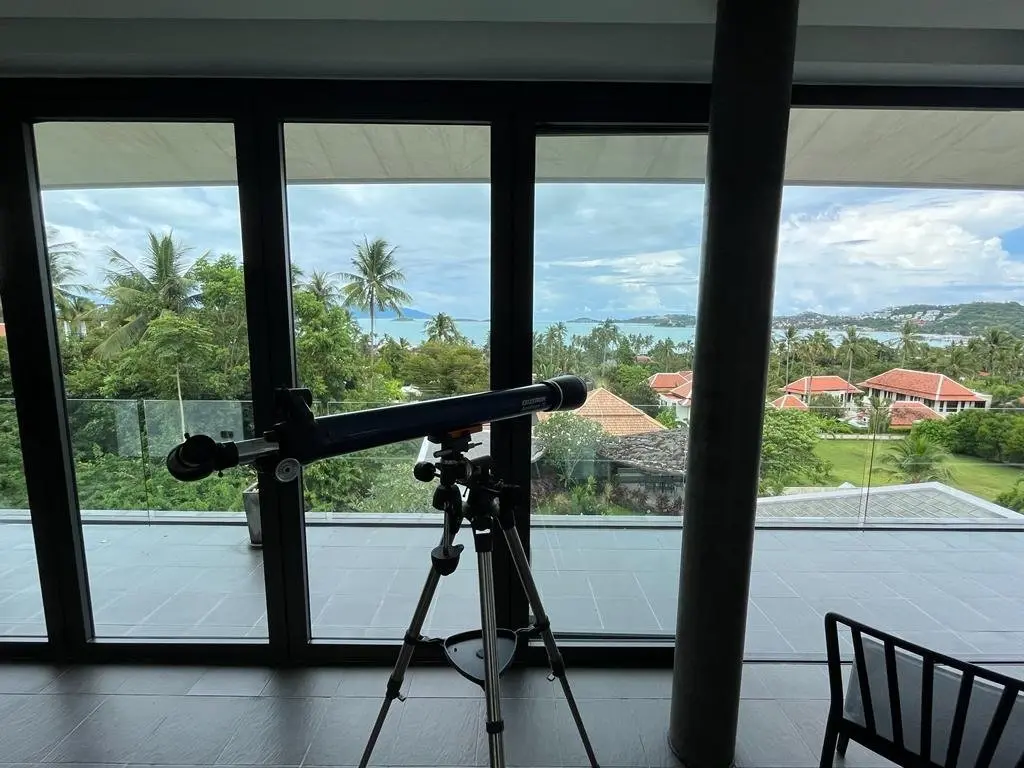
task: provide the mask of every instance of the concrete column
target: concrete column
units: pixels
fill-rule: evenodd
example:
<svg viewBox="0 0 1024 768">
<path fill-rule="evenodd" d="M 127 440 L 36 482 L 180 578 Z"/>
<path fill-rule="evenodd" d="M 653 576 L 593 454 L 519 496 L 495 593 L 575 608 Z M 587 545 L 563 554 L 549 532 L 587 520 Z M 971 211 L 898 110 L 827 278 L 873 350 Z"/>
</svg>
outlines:
<svg viewBox="0 0 1024 768">
<path fill-rule="evenodd" d="M 729 768 L 734 757 L 757 492 L 761 433 L 769 352 L 776 250 L 783 181 L 797 19 L 798 0 L 718 0 L 711 97 L 703 251 L 695 351 L 694 405 L 690 422 L 681 579 L 669 740 L 673 750 L 687 768 Z"/>
</svg>

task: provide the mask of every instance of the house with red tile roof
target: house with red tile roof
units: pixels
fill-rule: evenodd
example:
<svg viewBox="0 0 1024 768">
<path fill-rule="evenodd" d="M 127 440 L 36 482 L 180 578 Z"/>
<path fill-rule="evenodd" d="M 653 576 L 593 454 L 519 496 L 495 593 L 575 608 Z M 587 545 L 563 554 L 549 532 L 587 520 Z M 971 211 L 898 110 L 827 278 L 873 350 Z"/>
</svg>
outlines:
<svg viewBox="0 0 1024 768">
<path fill-rule="evenodd" d="M 844 403 L 852 402 L 857 395 L 863 394 L 861 390 L 840 376 L 830 375 L 812 376 L 803 377 L 787 384 L 781 391 L 785 394 L 794 395 L 807 404 L 812 396 L 829 395 L 839 398 Z"/>
<path fill-rule="evenodd" d="M 913 401 L 896 401 L 890 407 L 890 429 L 910 429 L 916 422 L 927 420 L 942 420 L 942 416 L 934 410 L 921 402 Z"/>
<path fill-rule="evenodd" d="M 857 384 L 870 397 L 876 397 L 893 401 L 919 402 L 941 415 L 977 407 L 988 408 L 991 397 L 973 391 L 943 374 L 896 368 Z"/>
<path fill-rule="evenodd" d="M 626 436 L 663 430 L 667 428 L 655 419 L 604 388 L 598 388 L 589 392 L 585 402 L 581 407 L 569 412 L 600 424 L 606 433 L 611 436 Z M 555 415 L 549 412 L 538 412 L 536 417 L 540 423 Z"/>
<path fill-rule="evenodd" d="M 653 383 L 658 376 L 677 377 L 673 379 L 661 379 L 658 383 L 663 384 L 673 380 L 679 382 L 674 386 L 668 389 L 655 389 L 659 396 L 659 403 L 664 406 L 673 408 L 678 421 L 688 421 L 692 404 L 693 372 L 688 370 L 670 374 L 656 374 L 648 380 L 654 390 Z"/>
<path fill-rule="evenodd" d="M 687 381 L 692 380 L 692 371 L 679 371 L 677 372 L 662 372 L 656 373 L 648 378 L 647 382 L 651 389 L 660 394 L 668 392 Z"/>
<path fill-rule="evenodd" d="M 806 402 L 799 397 L 793 394 L 785 394 L 770 403 L 776 409 L 785 409 L 805 411 L 809 411 L 810 409 Z"/>
</svg>

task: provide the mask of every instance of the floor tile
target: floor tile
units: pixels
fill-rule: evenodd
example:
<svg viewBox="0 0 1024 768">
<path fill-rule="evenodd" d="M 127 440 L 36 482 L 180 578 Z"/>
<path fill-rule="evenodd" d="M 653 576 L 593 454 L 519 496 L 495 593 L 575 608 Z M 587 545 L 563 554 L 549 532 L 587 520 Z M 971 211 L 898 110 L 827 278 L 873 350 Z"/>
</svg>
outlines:
<svg viewBox="0 0 1024 768">
<path fill-rule="evenodd" d="M 84 694 L 69 694 L 58 696 L 40 695 L 28 696 L 22 705 L 11 710 L 0 721 L 0 754 L 8 762 L 41 762 L 63 738 L 73 731 L 104 702 L 104 696 Z"/>
<path fill-rule="evenodd" d="M 258 696 L 267 684 L 271 675 L 270 670 L 263 668 L 214 668 L 206 671 L 188 691 L 188 695 L 217 696 Z"/>
<path fill-rule="evenodd" d="M 808 747 L 777 701 L 741 700 L 735 760 L 740 768 L 771 766 L 775 768 L 812 768 L 818 764 L 818 755 Z"/>
<path fill-rule="evenodd" d="M 66 671 L 56 666 L 48 665 L 17 663 L 9 663 L 0 667 L 0 694 L 13 693 L 36 693 L 44 689 Z"/>
<path fill-rule="evenodd" d="M 108 697 L 46 755 L 45 761 L 63 763 L 126 763 L 143 744 L 149 741 L 160 724 L 180 703 L 177 697 L 145 696 L 114 696 Z"/>
<path fill-rule="evenodd" d="M 259 695 L 265 697 L 269 696 L 280 697 L 331 697 L 336 695 L 347 670 L 339 668 L 324 667 L 322 668 L 296 669 L 281 669 L 272 671 L 270 679 Z"/>
<path fill-rule="evenodd" d="M 354 766 L 358 764 L 380 706 L 380 700 L 365 698 L 336 698 L 328 702 L 327 707 L 305 757 L 302 765 L 321 766 Z M 394 702 L 371 759 L 370 766 L 387 765 L 389 745 L 393 743 L 398 731 L 398 722 L 401 718 L 400 703 Z"/>
<path fill-rule="evenodd" d="M 580 713 L 598 760 L 603 766 L 647 766 L 647 758 L 632 707 L 622 700 L 608 699 L 579 700 Z M 562 766 L 588 766 L 589 762 L 585 750 L 577 733 L 573 719 L 567 705 L 556 701 L 555 720 L 561 736 Z M 668 710 L 668 701 L 662 701 L 664 708 Z"/>
<path fill-rule="evenodd" d="M 155 729 L 145 737 L 128 759 L 132 763 L 152 765 L 212 765 L 239 726 L 254 719 L 254 700 L 248 698 L 224 697 L 177 696 L 170 698 L 173 705 Z M 130 701 L 134 697 L 113 697 Z"/>
<path fill-rule="evenodd" d="M 296 766 L 301 764 L 311 743 L 317 732 L 328 705 L 328 699 L 292 698 L 279 697 L 259 700 L 251 704 L 216 758 L 218 765 L 251 765 Z"/>
</svg>

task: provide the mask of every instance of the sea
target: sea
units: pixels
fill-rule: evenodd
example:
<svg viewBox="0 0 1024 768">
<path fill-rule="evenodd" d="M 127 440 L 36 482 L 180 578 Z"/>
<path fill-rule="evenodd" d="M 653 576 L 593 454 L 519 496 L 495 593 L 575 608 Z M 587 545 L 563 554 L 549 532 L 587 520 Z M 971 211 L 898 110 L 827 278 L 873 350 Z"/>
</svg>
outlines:
<svg viewBox="0 0 1024 768">
<path fill-rule="evenodd" d="M 425 327 L 428 320 L 412 319 L 392 319 L 378 319 L 375 324 L 375 332 L 379 340 L 387 335 L 397 339 L 404 338 L 415 347 L 426 339 Z M 669 339 L 676 343 L 693 342 L 695 334 L 695 327 L 667 327 L 649 324 L 617 322 L 620 332 L 626 335 L 651 335 L 656 342 L 662 339 Z M 459 331 L 476 346 L 484 346 L 489 328 L 489 321 L 455 320 Z M 968 337 L 922 334 L 920 340 L 933 346 L 947 346 L 958 341 L 966 341 Z M 567 337 L 588 335 L 596 324 L 581 322 L 566 322 Z M 873 331 L 861 331 L 862 335 L 888 344 L 898 338 L 899 334 L 893 332 Z M 844 334 L 843 330 L 830 330 L 829 335 L 837 344 Z M 543 332 L 551 323 L 542 322 L 534 325 L 537 332 Z M 365 332 L 369 333 L 369 319 L 362 318 L 358 320 Z M 773 333 L 775 338 L 782 338 L 783 331 L 777 328 Z M 800 336 L 810 335 L 811 331 L 803 331 Z"/>
</svg>

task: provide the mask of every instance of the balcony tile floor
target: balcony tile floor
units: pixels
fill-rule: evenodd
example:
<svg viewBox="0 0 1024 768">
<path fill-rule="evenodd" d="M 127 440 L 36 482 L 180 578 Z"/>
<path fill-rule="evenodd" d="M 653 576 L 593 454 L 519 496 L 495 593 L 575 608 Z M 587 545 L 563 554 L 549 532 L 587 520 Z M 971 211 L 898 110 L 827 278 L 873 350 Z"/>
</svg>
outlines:
<svg viewBox="0 0 1024 768">
<path fill-rule="evenodd" d="M 756 532 L 747 627 L 747 657 L 768 659 L 823 658 L 823 614 L 834 610 L 933 648 L 967 658 L 1024 660 L 1024 531 L 872 530 L 865 531 L 761 529 Z M 243 525 L 87 524 L 84 533 L 98 636 L 264 638 L 267 632 L 261 550 L 250 548 Z M 605 633 L 668 636 L 674 631 L 681 542 L 679 529 L 538 527 L 532 533 L 534 572 L 556 631 L 567 633 Z M 429 567 L 429 551 L 440 534 L 432 527 L 310 525 L 307 531 L 314 636 L 325 638 L 401 637 Z M 0 523 L 0 633 L 9 636 L 41 635 L 44 629 L 30 527 L 26 524 Z M 442 636 L 479 625 L 475 557 L 468 550 L 457 573 L 442 579 L 425 631 Z"/>
</svg>

